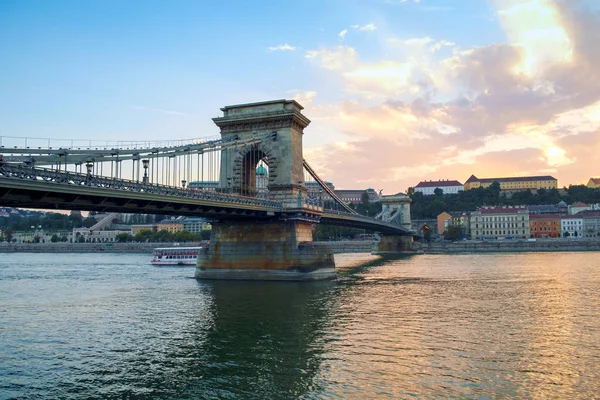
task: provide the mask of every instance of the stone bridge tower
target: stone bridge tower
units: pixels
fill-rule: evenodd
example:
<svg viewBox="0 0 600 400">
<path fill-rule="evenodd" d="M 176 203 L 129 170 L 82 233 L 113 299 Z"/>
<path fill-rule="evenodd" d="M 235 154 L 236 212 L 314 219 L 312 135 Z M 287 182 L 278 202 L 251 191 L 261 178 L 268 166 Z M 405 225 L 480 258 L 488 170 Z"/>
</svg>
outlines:
<svg viewBox="0 0 600 400">
<path fill-rule="evenodd" d="M 256 189 L 256 166 L 262 159 L 269 166 L 269 176 L 268 183 L 269 199 L 287 204 L 296 202 L 299 193 L 306 198 L 306 189 L 304 184 L 302 140 L 303 131 L 311 121 L 300 112 L 304 108 L 294 100 L 275 100 L 273 101 L 227 106 L 221 109 L 225 115 L 212 119 L 220 129 L 223 140 L 239 140 L 263 137 L 272 134 L 268 139 L 244 146 L 222 150 L 219 189 L 254 196 Z"/>
<path fill-rule="evenodd" d="M 233 219 L 217 218 L 213 221 L 210 243 L 199 256 L 195 276 L 199 279 L 319 280 L 335 278 L 335 266 L 332 250 L 327 246 L 312 243 L 312 229 L 322 213 L 322 206 L 306 204 L 306 188 L 304 183 L 302 142 L 303 130 L 311 122 L 300 111 L 304 108 L 294 100 L 277 100 L 266 102 L 235 105 L 222 108 L 224 116 L 212 119 L 221 130 L 222 140 L 251 140 L 246 145 L 222 150 L 219 189 L 252 196 L 256 194 L 256 168 L 261 160 L 268 165 L 268 190 L 269 200 L 282 203 L 282 213 L 274 213 L 271 219 Z"/>
</svg>

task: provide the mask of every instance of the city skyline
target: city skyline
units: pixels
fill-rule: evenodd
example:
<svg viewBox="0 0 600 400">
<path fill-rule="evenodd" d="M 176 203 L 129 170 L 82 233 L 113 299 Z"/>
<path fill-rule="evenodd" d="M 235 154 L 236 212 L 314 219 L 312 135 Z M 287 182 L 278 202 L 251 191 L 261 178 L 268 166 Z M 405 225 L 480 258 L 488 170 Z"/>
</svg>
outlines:
<svg viewBox="0 0 600 400">
<path fill-rule="evenodd" d="M 219 134 L 211 119 L 225 105 L 292 97 L 305 107 L 304 114 L 312 121 L 304 135 L 304 156 L 323 178 L 342 189 L 375 187 L 389 193 L 401 192 L 423 180 L 454 179 L 464 182 L 470 175 L 485 176 L 553 175 L 562 185 L 583 184 L 600 173 L 600 47 L 599 5 L 591 1 L 471 1 L 459 2 L 426 0 L 312 1 L 299 3 L 237 2 L 214 4 L 185 1 L 174 4 L 158 1 L 24 2 L 8 1 L 0 4 L 0 46 L 5 72 L 0 78 L 0 136 L 117 140 L 185 139 Z"/>
</svg>

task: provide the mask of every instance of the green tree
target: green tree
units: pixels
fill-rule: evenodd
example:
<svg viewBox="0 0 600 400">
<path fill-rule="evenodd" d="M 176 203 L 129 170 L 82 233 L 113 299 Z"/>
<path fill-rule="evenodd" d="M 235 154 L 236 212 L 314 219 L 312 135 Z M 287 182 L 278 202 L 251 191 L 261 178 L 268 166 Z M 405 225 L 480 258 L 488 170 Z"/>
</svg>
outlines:
<svg viewBox="0 0 600 400">
<path fill-rule="evenodd" d="M 463 234 L 463 228 L 459 225 L 449 225 L 447 229 L 445 230 L 444 234 L 444 238 L 448 240 L 460 240 Z"/>
<path fill-rule="evenodd" d="M 6 241 L 10 243 L 11 242 L 13 241 L 13 229 L 9 227 L 4 232 L 4 236 Z"/>
<path fill-rule="evenodd" d="M 51 242 L 54 243 L 58 242 L 60 240 L 57 234 L 53 234 L 51 238 Z"/>
<path fill-rule="evenodd" d="M 131 241 L 133 237 L 128 233 L 126 232 L 122 232 L 124 233 L 120 233 L 115 236 L 115 240 L 120 243 L 123 243 Z"/>
<path fill-rule="evenodd" d="M 90 216 L 86 218 L 85 218 L 82 223 L 84 227 L 89 228 L 96 224 L 98 222 L 95 217 L 91 216 Z"/>
</svg>

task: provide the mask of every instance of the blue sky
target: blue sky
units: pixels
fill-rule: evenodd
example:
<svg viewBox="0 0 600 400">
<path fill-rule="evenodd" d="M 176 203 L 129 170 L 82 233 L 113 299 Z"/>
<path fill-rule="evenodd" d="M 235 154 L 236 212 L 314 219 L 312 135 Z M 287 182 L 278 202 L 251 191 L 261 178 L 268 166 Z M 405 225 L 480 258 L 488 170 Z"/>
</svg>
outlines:
<svg viewBox="0 0 600 400">
<path fill-rule="evenodd" d="M 547 150 L 529 133 L 530 147 L 513 146 L 515 124 L 534 123 L 544 132 L 555 128 L 557 119 L 566 112 L 588 113 L 600 96 L 571 82 L 573 90 L 556 91 L 557 77 L 541 69 L 513 72 L 524 76 L 517 82 L 501 71 L 483 72 L 508 60 L 525 65 L 525 58 L 574 65 L 562 54 L 575 48 L 577 24 L 598 15 L 585 4 L 576 7 L 542 0 L 491 2 L 482 1 L 386 0 L 353 1 L 332 0 L 295 2 L 283 1 L 18 1 L 0 1 L 0 135 L 105 140 L 183 139 L 218 134 L 210 118 L 217 116 L 223 105 L 295 97 L 306 107 L 305 114 L 314 121 L 305 133 L 306 154 L 326 177 L 341 187 L 376 186 L 399 192 L 423 179 L 447 178 L 464 181 L 471 171 L 479 176 L 553 173 L 565 184 L 599 173 L 598 169 L 582 171 L 577 161 L 586 155 L 569 152 L 558 136 L 550 153 L 562 155 L 562 161 L 550 161 Z M 503 93 L 501 98 L 491 98 L 489 87 L 526 86 L 528 94 L 585 97 L 586 101 L 554 109 L 551 117 L 537 118 L 541 102 L 521 103 L 520 108 L 529 107 L 535 115 L 530 114 L 472 126 L 472 117 L 452 108 L 462 99 L 472 107 L 482 106 L 491 116 L 506 112 L 506 103 L 522 101 L 524 91 Z M 557 43 L 542 55 L 530 38 L 536 34 L 553 36 L 558 30 Z M 435 157 L 434 165 L 394 155 L 426 149 Z M 507 160 L 522 160 L 525 153 L 532 161 L 515 165 L 497 160 L 504 151 Z M 356 169 L 342 167 L 347 156 L 356 157 Z M 378 170 L 369 160 L 385 158 Z M 566 22 L 563 17 L 567 11 L 579 12 Z M 597 127 L 595 118 L 589 125 L 582 135 Z M 493 162 L 486 166 L 483 158 L 492 154 Z M 544 89 L 550 81 L 554 94 Z M 551 51 L 566 48 L 559 56 Z M 577 51 L 593 52 L 591 46 Z M 571 129 L 574 116 L 568 114 Z"/>
</svg>

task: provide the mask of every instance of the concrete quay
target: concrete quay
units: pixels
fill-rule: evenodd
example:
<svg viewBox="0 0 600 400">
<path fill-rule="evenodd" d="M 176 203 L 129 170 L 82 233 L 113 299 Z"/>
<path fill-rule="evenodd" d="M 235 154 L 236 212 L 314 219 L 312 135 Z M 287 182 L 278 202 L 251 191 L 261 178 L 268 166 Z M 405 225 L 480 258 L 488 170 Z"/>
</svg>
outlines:
<svg viewBox="0 0 600 400">
<path fill-rule="evenodd" d="M 153 249 L 157 247 L 172 247 L 174 243 L 10 243 L 2 242 L 0 245 L 0 253 L 16 253 L 20 252 L 27 253 L 152 253 Z M 180 243 L 180 247 L 189 246 L 198 246 L 200 243 Z"/>
<path fill-rule="evenodd" d="M 14 253 L 18 252 L 39 253 L 152 253 L 153 249 L 159 247 L 174 247 L 174 243 L 113 243 L 109 244 L 105 243 L 12 243 L 0 242 L 0 253 Z M 312 242 L 313 247 L 330 247 L 333 253 L 370 253 L 376 241 L 328 241 L 326 242 Z M 189 246 L 199 246 L 200 244 L 196 242 L 190 243 L 180 243 L 180 247 Z"/>
<path fill-rule="evenodd" d="M 490 241 L 461 241 L 453 243 L 449 242 L 422 244 L 423 253 L 430 254 L 475 253 L 518 252 L 556 252 L 579 251 L 600 251 L 600 239 L 537 239 L 536 241 L 516 240 Z"/>
</svg>

